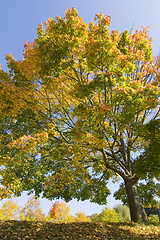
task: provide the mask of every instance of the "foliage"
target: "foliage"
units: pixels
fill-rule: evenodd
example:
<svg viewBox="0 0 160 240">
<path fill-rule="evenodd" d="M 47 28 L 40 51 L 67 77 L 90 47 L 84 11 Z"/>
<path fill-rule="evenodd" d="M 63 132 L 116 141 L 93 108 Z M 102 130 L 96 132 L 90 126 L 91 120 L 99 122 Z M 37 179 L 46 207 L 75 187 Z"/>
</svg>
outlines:
<svg viewBox="0 0 160 240">
<path fill-rule="evenodd" d="M 12 200 L 7 200 L 9 201 L 4 202 L 1 208 L 0 209 L 0 220 L 18 220 L 20 215 L 20 208 L 17 204 L 17 203 Z"/>
<path fill-rule="evenodd" d="M 93 220 L 97 218 L 99 214 L 97 213 L 96 214 L 92 214 L 90 217 L 92 223 L 93 222 L 95 221 Z"/>
<path fill-rule="evenodd" d="M 141 134 L 146 143 L 146 145 L 143 152 L 137 159 L 136 163 L 137 173 L 142 177 L 140 178 L 145 179 L 147 175 L 149 177 L 154 177 L 154 176 L 158 179 L 160 179 L 160 119 L 155 119 L 157 120 L 153 120 L 146 124 L 145 125 L 141 130 Z M 159 187 L 159 192 L 160 190 L 160 185 Z"/>
<path fill-rule="evenodd" d="M 39 199 L 36 199 L 34 195 L 30 197 L 30 198 L 22 209 L 21 208 L 20 215 L 20 219 L 24 221 L 44 221 L 45 219 L 44 213 L 43 215 L 40 205 L 40 203 Z"/>
<path fill-rule="evenodd" d="M 159 119 L 159 58 L 152 55 L 152 41 L 150 37 L 148 28 L 143 28 L 134 32 L 125 31 L 121 33 L 117 30 L 109 32 L 110 17 L 102 14 L 96 14 L 94 23 L 85 24 L 75 8 L 66 10 L 64 18 L 58 17 L 54 19 L 49 18 L 44 27 L 40 23 L 37 32 L 37 36 L 33 43 L 25 42 L 24 58 L 20 61 L 16 61 L 11 54 L 6 56 L 9 74 L 0 69 L 0 90 L 2 101 L 0 108 L 2 115 L 0 130 L 1 140 L 0 146 L 1 150 L 0 163 L 1 182 L 3 186 L 1 198 L 12 194 L 19 195 L 23 190 L 34 191 L 37 197 L 41 194 L 48 199 L 62 198 L 66 201 L 76 198 L 82 200 L 89 199 L 100 204 L 106 204 L 106 199 L 110 192 L 106 186 L 110 178 L 122 178 L 125 182 L 130 183 L 136 187 L 139 180 L 146 179 L 151 182 L 155 176 L 159 180 L 158 170 L 154 171 L 158 164 L 155 153 L 154 165 L 151 161 L 151 147 L 147 143 L 145 125 L 151 121 Z M 137 211 L 136 205 L 139 196 L 134 194 L 134 204 L 128 201 L 130 209 Z M 156 184 L 154 194 L 159 196 L 159 192 Z M 131 219 L 138 222 L 139 219 L 131 214 Z M 154 128 L 160 124 L 156 121 Z M 141 172 L 141 165 L 145 171 Z M 153 140 L 152 133 L 149 137 Z M 140 150 L 140 156 L 136 155 Z M 155 130 L 156 135 L 160 132 Z"/>
<path fill-rule="evenodd" d="M 159 216 L 157 215 L 152 214 L 147 218 L 149 219 L 147 219 L 150 224 L 154 223 L 152 224 L 157 223 L 159 222 Z"/>
<path fill-rule="evenodd" d="M 152 180 L 147 180 L 143 183 L 144 182 L 141 182 L 138 184 L 139 188 L 139 192 L 144 206 L 146 207 L 150 207 L 150 206 L 154 207 L 158 207 L 158 202 L 155 198 L 156 196 L 160 196 L 160 185 L 159 183 Z M 128 205 L 127 196 L 124 184 L 120 184 L 119 190 L 114 193 L 114 195 L 115 199 L 119 199 L 124 203 L 122 204 Z"/>
<path fill-rule="evenodd" d="M 56 201 L 53 205 L 51 209 L 49 214 L 51 219 L 58 219 L 60 212 L 61 211 L 59 206 L 59 202 Z"/>
<path fill-rule="evenodd" d="M 50 220 L 56 223 L 63 223 L 74 222 L 74 218 L 70 213 L 70 209 L 65 202 L 61 201 L 62 202 L 57 201 L 59 202 L 55 202 L 51 208 L 49 215 L 51 217 L 47 219 Z"/>
<path fill-rule="evenodd" d="M 27 201 L 27 202 L 24 207 L 17 206 L 19 205 L 12 200 L 10 200 L 6 201 L 0 209 L 0 220 L 11 220 L 32 221 L 51 221 L 57 223 L 81 222 L 91 222 L 90 218 L 85 215 L 84 212 L 77 211 L 75 215 L 77 217 L 73 217 L 70 213 L 70 209 L 65 202 L 60 201 L 62 202 L 56 201 L 52 206 L 48 216 L 45 217 L 41 210 L 40 203 L 39 199 L 36 199 L 34 195 Z"/>
<path fill-rule="evenodd" d="M 70 209 L 65 202 L 62 202 L 56 201 L 51 208 L 49 215 L 46 219 L 48 220 L 46 221 L 52 221 L 56 223 L 61 223 L 78 222 L 89 222 L 91 221 L 90 218 L 85 215 L 84 212 L 77 211 L 75 215 L 77 216 L 75 217 L 73 217 L 70 213 Z"/>
<path fill-rule="evenodd" d="M 120 205 L 115 206 L 114 209 L 118 214 L 119 216 L 120 222 L 129 222 L 131 220 L 129 208 L 127 206 L 119 204 Z"/>
<path fill-rule="evenodd" d="M 151 206 L 147 208 L 145 208 L 145 211 L 148 217 L 147 219 L 150 220 L 152 220 L 152 218 L 150 219 L 151 216 L 153 216 L 153 222 L 154 220 L 154 215 L 158 216 L 159 218 L 159 222 L 160 220 L 160 204 L 159 202 L 158 207 L 153 207 Z M 157 218 L 156 216 L 155 218 Z"/>
<path fill-rule="evenodd" d="M 84 212 L 77 211 L 75 215 L 76 215 L 75 220 L 74 218 L 74 222 L 91 222 L 91 221 L 90 217 L 87 217 Z"/>
<path fill-rule="evenodd" d="M 48 239 L 55 239 L 64 240 L 68 239 L 73 240 L 87 240 L 91 239 L 96 240 L 110 239 L 123 240 L 121 239 L 130 240 L 144 240 L 151 239 L 158 240 L 160 236 L 160 225 L 143 225 L 131 223 L 130 224 L 118 223 L 107 224 L 101 223 L 65 223 L 57 224 L 49 222 L 45 222 L 13 221 L 0 221 L 0 240 L 7 239 L 22 239 L 27 240 L 31 239 L 35 240 Z"/>
<path fill-rule="evenodd" d="M 94 216 L 92 216 L 92 222 L 107 222 L 105 223 L 112 222 L 119 222 L 120 218 L 119 219 L 119 214 L 113 209 L 109 209 L 107 206 L 101 213 L 97 215 L 97 214 Z"/>
</svg>

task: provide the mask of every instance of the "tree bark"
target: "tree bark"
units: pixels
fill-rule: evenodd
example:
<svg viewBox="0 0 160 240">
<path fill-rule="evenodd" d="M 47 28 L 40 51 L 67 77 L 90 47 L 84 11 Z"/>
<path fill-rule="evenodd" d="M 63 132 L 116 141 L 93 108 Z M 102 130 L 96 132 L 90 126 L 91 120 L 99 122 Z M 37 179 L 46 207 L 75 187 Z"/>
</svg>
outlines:
<svg viewBox="0 0 160 240">
<path fill-rule="evenodd" d="M 140 198 L 138 191 L 137 182 L 135 182 L 134 178 L 128 177 L 125 180 L 125 185 L 128 201 L 129 208 L 130 210 L 131 220 L 135 222 L 142 222 L 146 221 L 146 216 L 145 211 Z"/>
</svg>

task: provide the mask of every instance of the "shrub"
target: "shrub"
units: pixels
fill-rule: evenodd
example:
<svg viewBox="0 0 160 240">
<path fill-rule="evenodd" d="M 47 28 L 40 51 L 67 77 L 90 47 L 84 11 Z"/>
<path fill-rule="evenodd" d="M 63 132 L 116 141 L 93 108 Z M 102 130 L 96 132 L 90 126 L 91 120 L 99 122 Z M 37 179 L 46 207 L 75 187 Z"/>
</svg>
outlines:
<svg viewBox="0 0 160 240">
<path fill-rule="evenodd" d="M 152 223 L 150 224 L 154 223 L 152 224 L 159 223 L 159 216 L 157 215 L 151 214 L 148 218 L 148 223 Z"/>
<path fill-rule="evenodd" d="M 120 205 L 115 206 L 114 209 L 118 214 L 120 219 L 120 222 L 126 222 L 131 221 L 130 212 L 129 208 L 127 206 L 119 204 Z"/>
</svg>

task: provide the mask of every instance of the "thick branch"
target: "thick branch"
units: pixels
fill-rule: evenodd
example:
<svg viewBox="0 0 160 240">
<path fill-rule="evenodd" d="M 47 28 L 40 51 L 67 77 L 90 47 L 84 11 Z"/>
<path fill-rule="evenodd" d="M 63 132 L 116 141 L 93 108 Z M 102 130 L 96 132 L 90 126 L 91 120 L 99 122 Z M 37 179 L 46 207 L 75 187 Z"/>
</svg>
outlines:
<svg viewBox="0 0 160 240">
<path fill-rule="evenodd" d="M 101 149 L 101 152 L 103 156 L 107 169 L 108 168 L 117 173 L 124 179 L 125 179 L 125 174 L 121 171 L 110 164 L 108 161 L 106 153 L 104 149 Z"/>
</svg>

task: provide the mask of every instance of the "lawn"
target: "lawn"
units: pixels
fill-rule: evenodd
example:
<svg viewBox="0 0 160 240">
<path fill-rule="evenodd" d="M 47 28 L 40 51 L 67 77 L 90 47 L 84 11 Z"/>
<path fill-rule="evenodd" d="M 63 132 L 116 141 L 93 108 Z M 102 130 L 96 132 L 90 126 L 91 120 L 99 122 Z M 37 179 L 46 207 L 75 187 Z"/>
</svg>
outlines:
<svg viewBox="0 0 160 240">
<path fill-rule="evenodd" d="M 50 239 L 54 240 L 55 239 L 59 240 L 63 239 L 67 240 L 85 240 L 89 239 L 96 240 L 101 240 L 114 239 L 118 240 L 137 239 L 160 239 L 160 225 L 146 225 L 131 223 L 126 224 L 120 223 L 110 223 L 106 224 L 102 223 L 64 223 L 58 224 L 47 222 L 36 222 L 22 221 L 18 221 L 12 220 L 14 221 L 0 221 L 0 238 L 1 240 L 5 239 L 10 240 L 19 240 L 26 239 L 30 240 L 41 239 L 39 240 L 46 239 Z"/>
</svg>

